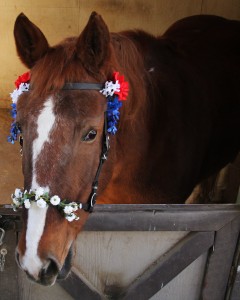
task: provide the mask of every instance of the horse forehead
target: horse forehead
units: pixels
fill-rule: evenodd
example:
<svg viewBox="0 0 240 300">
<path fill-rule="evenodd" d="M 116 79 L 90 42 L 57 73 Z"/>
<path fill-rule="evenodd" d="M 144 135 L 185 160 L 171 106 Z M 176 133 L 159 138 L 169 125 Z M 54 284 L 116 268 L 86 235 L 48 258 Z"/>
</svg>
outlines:
<svg viewBox="0 0 240 300">
<path fill-rule="evenodd" d="M 51 142 L 50 137 L 51 132 L 54 127 L 55 121 L 56 121 L 56 117 L 54 111 L 54 102 L 52 97 L 50 97 L 45 100 L 43 107 L 40 112 L 37 118 L 36 123 L 36 130 L 37 134 L 35 139 L 33 140 L 32 145 L 32 180 L 31 189 L 36 189 L 41 186 L 37 178 L 38 178 L 38 172 L 36 166 L 38 159 L 44 148 L 44 145 Z M 44 187 L 48 190 L 50 188 L 46 187 Z"/>
<path fill-rule="evenodd" d="M 33 159 L 36 159 L 37 157 L 40 153 L 42 149 L 45 142 L 49 142 L 49 136 L 52 129 L 56 120 L 56 116 L 54 112 L 54 101 L 53 97 L 48 97 L 45 101 L 43 107 L 38 116 L 36 121 L 37 125 L 37 136 L 35 140 L 33 142 Z"/>
</svg>

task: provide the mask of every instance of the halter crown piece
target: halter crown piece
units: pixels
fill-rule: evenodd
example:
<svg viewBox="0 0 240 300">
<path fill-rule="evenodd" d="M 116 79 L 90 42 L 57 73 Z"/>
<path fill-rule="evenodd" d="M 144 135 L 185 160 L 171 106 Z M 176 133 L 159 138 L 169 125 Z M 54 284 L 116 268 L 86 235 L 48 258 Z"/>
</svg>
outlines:
<svg viewBox="0 0 240 300">
<path fill-rule="evenodd" d="M 103 164 L 106 159 L 109 148 L 109 140 L 108 133 L 115 135 L 117 131 L 117 125 L 120 115 L 119 109 L 122 105 L 122 101 L 127 99 L 129 88 L 128 82 L 124 81 L 124 76 L 120 76 L 118 72 L 114 72 L 113 75 L 114 81 L 106 81 L 105 84 L 91 83 L 67 83 L 63 86 L 63 90 L 80 90 L 84 89 L 91 90 L 99 90 L 107 99 L 107 109 L 105 113 L 104 130 L 104 135 L 102 147 L 102 151 L 99 164 L 92 186 L 92 190 L 87 203 L 80 203 L 72 202 L 70 203 L 66 200 L 62 200 L 57 195 L 50 197 L 48 192 L 44 191 L 44 189 L 40 187 L 34 190 L 24 191 L 20 189 L 16 189 L 12 197 L 13 204 L 12 205 L 13 209 L 16 210 L 20 207 L 24 206 L 27 210 L 35 203 L 40 208 L 44 208 L 50 205 L 54 206 L 63 213 L 66 219 L 70 222 L 74 220 L 78 220 L 79 218 L 75 213 L 77 210 L 82 209 L 88 212 L 92 212 L 96 200 L 98 185 L 98 179 Z M 11 113 L 13 120 L 8 138 L 8 141 L 13 144 L 18 139 L 18 135 L 21 134 L 21 127 L 16 123 L 17 109 L 16 107 L 19 96 L 24 92 L 29 91 L 30 87 L 30 72 L 27 72 L 20 76 L 19 76 L 15 83 L 16 88 L 10 95 L 12 99 L 12 108 Z"/>
</svg>

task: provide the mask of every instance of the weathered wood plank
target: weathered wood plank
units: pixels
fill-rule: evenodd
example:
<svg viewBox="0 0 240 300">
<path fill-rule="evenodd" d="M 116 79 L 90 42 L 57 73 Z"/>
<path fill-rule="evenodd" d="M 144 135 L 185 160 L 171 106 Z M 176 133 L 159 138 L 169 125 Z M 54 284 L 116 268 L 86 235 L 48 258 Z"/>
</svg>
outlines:
<svg viewBox="0 0 240 300">
<path fill-rule="evenodd" d="M 96 204 L 94 208 L 94 212 L 99 212 L 120 211 L 118 212 L 139 211 L 167 211 L 175 212 L 184 211 L 198 212 L 201 211 L 228 211 L 226 212 L 233 211 L 240 211 L 240 205 L 232 204 L 233 203 L 229 204 Z M 2 205 L 0 203 L 0 214 L 5 215 L 21 215 L 21 208 L 15 212 L 10 204 L 6 204 Z"/>
<path fill-rule="evenodd" d="M 201 293 L 202 283 L 204 277 L 206 264 L 207 261 L 208 251 L 203 254 L 193 262 L 186 268 L 157 293 L 152 297 L 148 300 L 200 300 L 199 298 Z"/>
<path fill-rule="evenodd" d="M 183 231 L 165 231 L 151 232 L 147 231 L 143 232 L 118 232 L 114 231 L 100 232 L 99 231 L 93 232 L 86 231 L 81 233 L 77 239 L 76 244 L 76 255 L 74 259 L 74 266 L 82 276 L 88 280 L 100 293 L 113 296 L 120 293 L 127 287 L 151 265 L 163 255 L 175 246 L 182 239 L 190 233 Z"/>
<path fill-rule="evenodd" d="M 216 233 L 214 245 L 214 250 L 209 257 L 208 266 L 205 277 L 204 282 L 202 293 L 202 299 L 207 300 L 218 300 L 225 299 L 226 290 L 233 261 L 234 255 L 239 234 L 240 226 L 240 218 L 236 219 L 225 226 Z"/>
<path fill-rule="evenodd" d="M 231 300 L 239 300 L 240 292 L 240 232 L 239 234 L 238 241 L 235 252 L 231 271 L 227 289 L 226 298 L 226 299 Z"/>
<path fill-rule="evenodd" d="M 3 245 L 1 247 L 0 245 L 0 249 L 5 248 L 6 248 L 8 252 L 5 258 L 6 258 L 4 270 L 3 272 L 0 272 L 0 299 L 2 300 L 19 299 L 18 290 L 18 267 L 15 260 L 16 235 L 13 230 L 8 230 L 10 231 L 6 231 Z"/>
<path fill-rule="evenodd" d="M 218 230 L 228 223 L 230 222 L 240 215 L 240 206 L 228 204 L 230 205 L 150 205 L 96 205 L 95 211 L 89 218 L 83 229 L 87 231 L 158 231 L 162 230 L 185 231 L 214 231 Z"/>
<path fill-rule="evenodd" d="M 147 231 L 168 230 L 176 231 L 180 230 L 184 231 L 189 230 L 202 230 L 207 232 L 201 234 L 213 235 L 213 231 L 217 231 L 216 236 L 215 251 L 211 256 L 209 262 L 209 268 L 206 274 L 205 283 L 203 293 L 203 299 L 223 299 L 218 295 L 224 295 L 230 270 L 240 225 L 240 205 L 228 205 L 135 205 L 97 205 L 94 213 L 90 216 L 87 230 L 104 231 L 113 231 L 117 230 L 136 231 L 142 230 Z M 11 211 L 13 218 L 19 218 L 20 211 L 16 213 L 11 210 L 4 208 L 0 208 L 0 213 L 6 216 L 7 212 Z M 67 283 L 66 289 L 71 290 L 77 279 L 74 276 L 69 278 L 70 282 L 70 288 Z M 79 287 L 83 285 L 82 289 L 91 294 L 92 290 L 82 281 Z M 161 276 L 167 271 L 166 264 L 168 263 L 161 260 L 162 266 Z M 216 295 L 216 289 L 219 290 L 219 284 L 221 285 L 221 289 L 215 298 L 211 295 Z M 96 299 L 100 299 L 99 294 L 94 291 L 93 294 Z M 186 249 L 188 256 L 195 255 L 190 253 Z M 170 265 L 172 266 L 171 260 L 174 256 L 170 256 Z M 13 257 L 14 265 L 16 266 L 14 259 L 14 254 Z M 191 246 L 187 247 L 192 251 Z M 12 248 L 14 252 L 15 245 Z"/>
<path fill-rule="evenodd" d="M 214 232 L 199 232 L 197 233 L 192 233 L 182 240 L 172 249 L 163 256 L 153 265 L 132 283 L 128 289 L 123 299 L 135 299 L 144 300 L 148 299 L 156 293 L 162 288 L 185 268 L 202 254 L 208 250 L 213 244 L 214 240 Z"/>
<path fill-rule="evenodd" d="M 240 294 L 240 238 L 239 240 L 236 252 L 236 258 L 234 266 L 232 272 L 232 276 L 230 284 L 229 283 L 229 288 L 227 296 L 229 300 L 239 300 Z"/>
<path fill-rule="evenodd" d="M 0 205 L 0 215 L 16 216 L 21 216 L 21 209 L 20 209 L 17 211 L 13 211 L 12 207 L 10 206 L 12 205 L 7 204 L 5 205 Z"/>
<path fill-rule="evenodd" d="M 66 280 L 61 281 L 57 282 L 75 299 L 86 299 L 97 300 L 101 300 L 102 298 L 97 292 L 92 289 L 82 280 L 72 271 L 70 275 Z"/>
<path fill-rule="evenodd" d="M 232 290 L 231 295 L 229 299 L 232 300 L 239 300 L 240 294 L 240 263 L 238 266 L 236 275 L 234 285 Z"/>
<path fill-rule="evenodd" d="M 196 204 L 192 205 L 167 205 L 163 204 L 155 205 L 130 205 L 96 205 L 94 211 L 90 216 L 84 228 L 85 231 L 170 231 L 216 231 L 236 218 L 240 216 L 240 205 L 231 204 L 211 205 L 201 205 Z M 21 210 L 14 212 L 8 207 L 0 207 L 0 214 L 5 215 L 9 215 L 20 216 Z"/>
<path fill-rule="evenodd" d="M 75 299 L 70 296 L 67 291 L 65 291 L 58 283 L 54 283 L 56 284 L 50 287 L 42 286 L 39 284 L 34 283 L 29 280 L 26 275 L 22 270 L 18 269 L 18 275 L 19 281 L 18 279 L 19 296 L 18 300 L 58 300 L 62 299 L 67 300 L 71 300 Z M 10 299 L 5 299 L 8 300 L 15 300 L 15 298 L 8 298 Z M 11 282 L 9 282 L 9 285 L 11 285 Z M 2 300 L 1 297 L 0 295 L 0 299 Z"/>
</svg>

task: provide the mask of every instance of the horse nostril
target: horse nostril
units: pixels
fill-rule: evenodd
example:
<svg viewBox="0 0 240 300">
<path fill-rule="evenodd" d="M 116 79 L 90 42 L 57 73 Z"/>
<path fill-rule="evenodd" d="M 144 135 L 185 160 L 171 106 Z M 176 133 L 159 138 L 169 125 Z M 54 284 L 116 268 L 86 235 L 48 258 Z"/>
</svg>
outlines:
<svg viewBox="0 0 240 300">
<path fill-rule="evenodd" d="M 50 285 L 54 283 L 55 281 L 56 276 L 59 272 L 59 269 L 57 264 L 54 260 L 50 259 L 49 259 L 45 265 L 41 270 L 39 274 L 39 277 L 42 284 L 46 285 Z"/>
</svg>

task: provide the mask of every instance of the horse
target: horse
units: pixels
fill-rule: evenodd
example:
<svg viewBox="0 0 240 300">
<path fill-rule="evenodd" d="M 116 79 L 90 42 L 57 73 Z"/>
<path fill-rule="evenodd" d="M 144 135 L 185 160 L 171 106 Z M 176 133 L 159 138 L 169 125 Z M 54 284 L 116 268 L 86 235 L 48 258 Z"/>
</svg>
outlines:
<svg viewBox="0 0 240 300">
<path fill-rule="evenodd" d="M 14 30 L 17 53 L 23 64 L 30 69 L 30 88 L 19 96 L 16 121 L 20 129 L 23 141 L 22 162 L 25 192 L 17 192 L 14 197 L 23 197 L 25 205 L 22 210 L 23 227 L 16 250 L 16 261 L 32 280 L 43 285 L 53 285 L 57 279 L 66 277 L 70 271 L 74 241 L 88 219 L 97 197 L 98 204 L 133 204 L 184 203 L 197 184 L 235 159 L 240 147 L 239 131 L 240 127 L 240 22 L 213 16 L 191 16 L 178 21 L 160 36 L 154 36 L 142 30 L 133 30 L 111 33 L 100 15 L 93 11 L 86 26 L 78 37 L 70 37 L 51 47 L 42 31 L 22 13 L 16 19 Z M 115 94 L 120 92 L 119 83 L 125 84 L 125 97 L 117 102 L 118 108 L 111 111 L 115 124 L 109 124 L 109 107 L 113 102 L 112 90 L 110 85 L 115 86 Z M 72 208 L 65 219 L 62 206 Z M 74 220 L 68 218 L 74 215 Z"/>
</svg>

